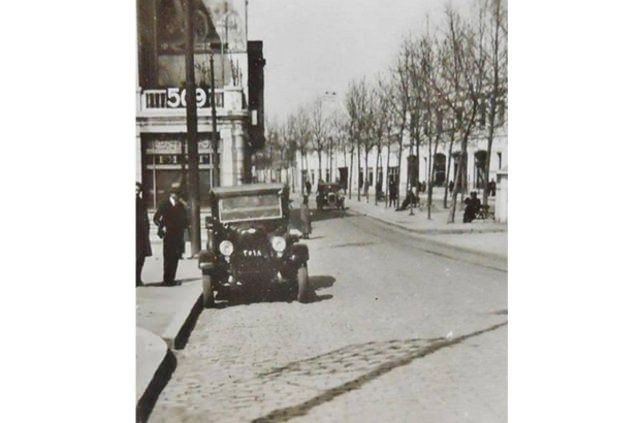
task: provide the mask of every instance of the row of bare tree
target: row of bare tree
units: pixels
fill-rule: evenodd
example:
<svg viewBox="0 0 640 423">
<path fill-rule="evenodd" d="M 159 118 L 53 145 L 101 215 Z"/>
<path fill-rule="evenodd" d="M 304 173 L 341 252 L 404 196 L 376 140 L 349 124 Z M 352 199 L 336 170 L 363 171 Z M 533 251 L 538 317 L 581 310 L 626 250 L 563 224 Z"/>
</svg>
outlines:
<svg viewBox="0 0 640 423">
<path fill-rule="evenodd" d="M 363 78 L 351 81 L 339 107 L 328 112 L 324 106 L 327 97 L 320 97 L 280 121 L 272 119 L 268 127 L 266 153 L 273 168 L 286 169 L 290 184 L 295 184 L 296 155 L 300 157 L 301 170 L 308 169 L 308 152 L 317 152 L 319 175 L 322 175 L 322 156 L 326 155 L 331 180 L 334 157 L 343 154 L 345 164 L 349 163 L 349 198 L 351 194 L 354 156 L 359 167 L 363 156 L 364 170 L 368 169 L 370 153 L 375 150 L 375 170 L 382 167 L 382 150 L 387 149 L 387 176 L 391 153 L 395 152 L 400 164 L 404 148 L 408 148 L 409 154 L 419 157 L 421 148 L 427 148 L 427 214 L 431 218 L 435 155 L 442 149 L 447 151 L 446 181 L 451 180 L 451 159 L 455 154 L 458 165 L 455 173 L 449 221 L 453 223 L 458 195 L 462 198 L 467 190 L 467 152 L 469 139 L 487 139 L 484 175 L 483 205 L 487 205 L 491 152 L 496 129 L 505 124 L 507 97 L 507 8 L 505 0 L 477 0 L 471 13 L 464 16 L 452 7 L 446 9 L 442 27 L 431 27 L 428 15 L 423 33 L 408 35 L 401 45 L 395 61 L 386 74 L 377 76 L 372 83 Z M 445 184 L 444 207 L 447 208 L 448 184 Z M 407 188 L 416 182 L 407 177 Z M 360 189 L 356 196 L 360 200 Z"/>
</svg>

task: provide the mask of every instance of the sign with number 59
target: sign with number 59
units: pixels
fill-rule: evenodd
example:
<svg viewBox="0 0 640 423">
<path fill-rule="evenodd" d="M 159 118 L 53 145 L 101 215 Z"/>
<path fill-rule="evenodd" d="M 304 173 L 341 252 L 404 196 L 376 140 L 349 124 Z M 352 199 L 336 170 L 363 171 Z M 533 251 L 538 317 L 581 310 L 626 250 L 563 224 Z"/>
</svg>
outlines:
<svg viewBox="0 0 640 423">
<path fill-rule="evenodd" d="M 167 107 L 172 108 L 181 108 L 186 107 L 186 89 L 174 88 L 167 88 Z M 196 104 L 198 108 L 206 107 L 210 107 L 210 95 L 211 91 L 209 88 L 206 92 L 203 88 L 198 87 L 196 90 Z"/>
</svg>

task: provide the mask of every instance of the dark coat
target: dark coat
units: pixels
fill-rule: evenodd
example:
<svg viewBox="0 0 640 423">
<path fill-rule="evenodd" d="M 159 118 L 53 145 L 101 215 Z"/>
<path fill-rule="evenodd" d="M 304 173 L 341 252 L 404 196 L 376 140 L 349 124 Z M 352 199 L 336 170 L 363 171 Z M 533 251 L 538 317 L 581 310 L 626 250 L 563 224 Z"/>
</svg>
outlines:
<svg viewBox="0 0 640 423">
<path fill-rule="evenodd" d="M 138 196 L 136 196 L 136 256 L 138 258 L 151 256 L 152 254 L 151 246 L 149 236 L 150 225 L 146 208 L 144 204 L 144 200 Z"/>
<path fill-rule="evenodd" d="M 184 253 L 184 232 L 188 225 L 187 210 L 181 201 L 177 200 L 175 206 L 172 205 L 169 199 L 164 199 L 159 205 L 153 219 L 155 224 L 162 230 L 166 231 L 164 238 L 165 249 L 168 249 L 178 256 Z"/>
<path fill-rule="evenodd" d="M 303 228 L 303 232 L 306 236 L 312 232 L 311 225 L 311 219 L 309 207 L 308 205 L 303 203 L 300 207 L 300 216 Z"/>
</svg>

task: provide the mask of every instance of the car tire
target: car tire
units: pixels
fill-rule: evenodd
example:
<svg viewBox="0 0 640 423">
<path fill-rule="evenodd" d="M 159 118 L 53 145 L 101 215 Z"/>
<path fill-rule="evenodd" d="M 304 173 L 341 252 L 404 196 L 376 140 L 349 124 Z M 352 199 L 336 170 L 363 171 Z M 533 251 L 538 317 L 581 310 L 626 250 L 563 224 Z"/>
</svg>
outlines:
<svg viewBox="0 0 640 423">
<path fill-rule="evenodd" d="M 212 276 L 208 274 L 202 274 L 202 292 L 203 308 L 212 308 L 215 304 L 214 292 L 213 285 Z"/>
<path fill-rule="evenodd" d="M 298 268 L 297 275 L 297 302 L 303 303 L 307 301 L 308 297 L 309 283 L 308 274 L 308 270 L 306 264 Z"/>
</svg>

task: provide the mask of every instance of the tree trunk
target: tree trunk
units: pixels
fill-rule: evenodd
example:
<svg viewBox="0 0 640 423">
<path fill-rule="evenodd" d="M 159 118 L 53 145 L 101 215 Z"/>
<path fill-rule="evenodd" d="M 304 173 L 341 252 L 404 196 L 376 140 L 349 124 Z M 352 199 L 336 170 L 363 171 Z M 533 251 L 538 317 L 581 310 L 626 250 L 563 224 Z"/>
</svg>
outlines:
<svg viewBox="0 0 640 423">
<path fill-rule="evenodd" d="M 360 175 L 361 164 L 360 149 L 360 143 L 358 140 L 357 147 L 357 170 L 358 174 L 357 189 L 357 201 L 360 201 L 361 187 L 361 183 L 363 183 L 362 179 Z"/>
<path fill-rule="evenodd" d="M 428 138 L 428 154 L 427 167 L 426 171 L 427 173 L 426 177 L 427 189 L 427 219 L 431 220 L 431 213 L 432 191 L 432 186 L 431 188 L 432 182 L 431 172 L 432 166 L 432 144 L 431 135 Z"/>
<path fill-rule="evenodd" d="M 363 188 L 366 187 L 366 192 L 365 190 L 367 204 L 369 202 L 369 198 L 370 182 L 368 178 L 368 151 L 365 146 L 364 156 L 365 154 L 365 164 L 363 174 L 364 177 Z"/>
<path fill-rule="evenodd" d="M 375 166 L 375 175 L 374 200 L 374 204 L 377 205 L 377 193 L 378 179 L 379 173 L 378 173 L 380 157 L 380 147 L 378 144 L 377 149 L 377 154 Z"/>
<path fill-rule="evenodd" d="M 464 155 L 461 151 L 458 162 L 458 168 L 455 176 L 454 183 L 453 195 L 452 200 L 452 206 L 450 210 L 449 218 L 447 223 L 454 223 L 455 221 L 456 204 L 457 196 L 459 191 L 459 187 L 461 187 L 462 183 L 461 178 L 462 180 L 462 174 Z"/>
<path fill-rule="evenodd" d="M 398 164 L 398 170 L 397 181 L 395 181 L 396 184 L 398 189 L 397 196 L 398 198 L 398 202 L 400 202 L 400 194 L 399 190 L 400 186 L 401 166 L 402 160 L 402 139 L 401 137 L 399 143 Z"/>
<path fill-rule="evenodd" d="M 385 207 L 388 207 L 390 202 L 389 197 L 389 185 L 390 179 L 389 175 L 390 161 L 390 148 L 391 144 L 389 142 L 387 145 L 387 155 L 386 174 L 386 178 L 385 199 Z"/>
<path fill-rule="evenodd" d="M 448 150 L 447 164 L 444 199 L 443 202 L 443 206 L 446 210 L 447 206 L 448 208 L 447 203 L 449 191 L 450 172 L 452 156 L 452 150 L 455 137 L 455 133 L 452 132 Z M 455 184 L 454 187 L 455 190 Z"/>
<path fill-rule="evenodd" d="M 353 155 L 354 151 L 352 148 L 350 151 L 350 166 L 349 179 L 348 177 L 349 183 L 349 191 L 348 195 L 350 200 L 352 197 L 352 189 L 353 169 Z"/>
</svg>

